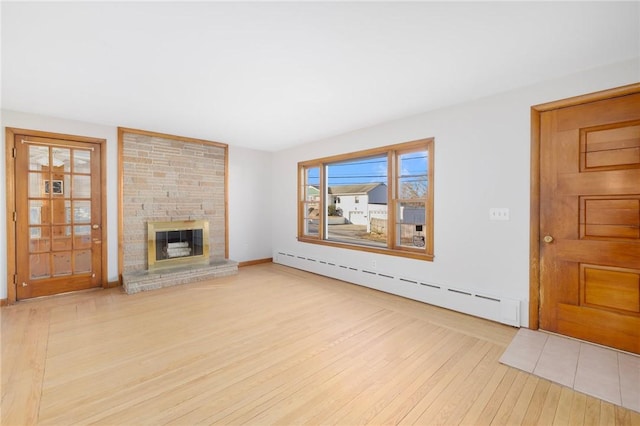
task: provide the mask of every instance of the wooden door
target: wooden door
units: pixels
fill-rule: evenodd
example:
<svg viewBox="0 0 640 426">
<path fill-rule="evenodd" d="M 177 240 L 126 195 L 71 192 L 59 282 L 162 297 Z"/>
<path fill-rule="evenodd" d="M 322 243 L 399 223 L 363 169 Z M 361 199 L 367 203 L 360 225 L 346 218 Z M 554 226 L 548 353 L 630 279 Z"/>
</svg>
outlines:
<svg viewBox="0 0 640 426">
<path fill-rule="evenodd" d="M 540 328 L 558 333 L 640 354 L 640 92 L 543 112 L 540 116 Z"/>
<path fill-rule="evenodd" d="M 102 239 L 101 148 L 99 143 L 81 142 L 15 134 L 15 146 L 16 270 L 17 300 L 102 286 Z"/>
</svg>

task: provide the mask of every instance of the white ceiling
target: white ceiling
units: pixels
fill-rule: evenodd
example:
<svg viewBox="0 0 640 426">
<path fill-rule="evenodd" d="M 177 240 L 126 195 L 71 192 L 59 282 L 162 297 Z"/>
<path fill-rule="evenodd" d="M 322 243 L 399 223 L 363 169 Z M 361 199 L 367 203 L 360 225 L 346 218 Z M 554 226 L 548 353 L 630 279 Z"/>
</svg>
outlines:
<svg viewBox="0 0 640 426">
<path fill-rule="evenodd" d="M 583 70 L 640 56 L 640 2 L 468 2 L 262 2 L 249 3 L 229 2 L 141 2 L 2 3 L 2 108 L 108 125 L 122 126 L 218 141 L 234 145 L 273 151 Z"/>
</svg>

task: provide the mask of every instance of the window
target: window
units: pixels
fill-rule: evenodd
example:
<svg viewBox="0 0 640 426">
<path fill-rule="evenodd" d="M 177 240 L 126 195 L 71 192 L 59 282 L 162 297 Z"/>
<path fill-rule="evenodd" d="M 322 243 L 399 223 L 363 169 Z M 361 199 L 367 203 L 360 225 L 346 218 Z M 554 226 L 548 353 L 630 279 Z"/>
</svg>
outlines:
<svg viewBox="0 0 640 426">
<path fill-rule="evenodd" d="M 298 240 L 306 242 L 428 260 L 433 260 L 433 150 L 434 140 L 430 138 L 411 142 L 299 163 L 299 212 Z"/>
</svg>

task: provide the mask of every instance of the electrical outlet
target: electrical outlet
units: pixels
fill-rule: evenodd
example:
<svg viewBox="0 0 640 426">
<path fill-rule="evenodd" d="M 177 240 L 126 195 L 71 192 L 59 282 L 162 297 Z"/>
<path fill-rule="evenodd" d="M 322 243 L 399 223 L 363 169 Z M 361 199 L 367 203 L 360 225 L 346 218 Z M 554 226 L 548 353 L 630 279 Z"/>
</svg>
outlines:
<svg viewBox="0 0 640 426">
<path fill-rule="evenodd" d="M 377 263 L 374 259 L 373 261 L 372 259 L 371 264 L 372 269 L 376 269 L 377 267 Z"/>
<path fill-rule="evenodd" d="M 490 208 L 489 211 L 489 219 L 492 221 L 506 221 L 510 220 L 510 213 L 509 208 Z"/>
</svg>

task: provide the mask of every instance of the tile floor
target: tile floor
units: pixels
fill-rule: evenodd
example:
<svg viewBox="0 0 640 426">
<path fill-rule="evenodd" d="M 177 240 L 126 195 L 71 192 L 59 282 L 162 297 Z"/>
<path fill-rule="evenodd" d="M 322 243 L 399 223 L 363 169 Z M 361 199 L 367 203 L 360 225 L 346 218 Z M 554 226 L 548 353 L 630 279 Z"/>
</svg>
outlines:
<svg viewBox="0 0 640 426">
<path fill-rule="evenodd" d="M 505 364 L 571 388 L 575 390 L 630 409 L 640 412 L 640 356 L 634 355 L 557 335 L 521 328 L 499 361 Z"/>
</svg>

